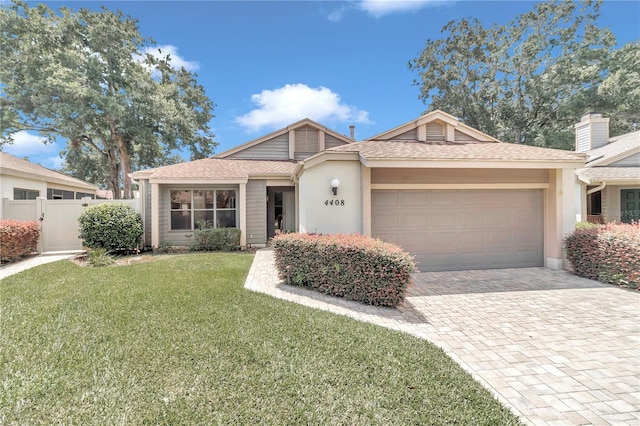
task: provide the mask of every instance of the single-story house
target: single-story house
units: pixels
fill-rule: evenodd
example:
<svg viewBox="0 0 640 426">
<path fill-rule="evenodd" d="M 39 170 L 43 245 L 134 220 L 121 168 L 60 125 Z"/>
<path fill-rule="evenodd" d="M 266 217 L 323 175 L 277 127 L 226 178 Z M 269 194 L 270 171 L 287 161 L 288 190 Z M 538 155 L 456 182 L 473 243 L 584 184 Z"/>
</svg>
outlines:
<svg viewBox="0 0 640 426">
<path fill-rule="evenodd" d="M 19 200 L 31 200 L 41 197 L 49 200 L 64 199 L 80 199 L 86 197 L 95 198 L 98 187 L 82 180 L 59 173 L 41 166 L 0 151 L 0 199 Z"/>
<path fill-rule="evenodd" d="M 590 113 L 583 116 L 580 123 L 575 125 L 576 135 L 576 151 L 587 153 L 586 166 L 576 170 L 581 197 L 578 203 L 580 219 L 596 223 L 619 222 L 627 223 L 640 221 L 640 130 L 609 138 L 609 118 L 603 118 L 600 114 Z"/>
<path fill-rule="evenodd" d="M 295 231 L 313 233 L 360 233 L 398 244 L 415 257 L 422 271 L 543 266 L 558 269 L 563 267 L 562 238 L 575 226 L 575 170 L 584 167 L 585 154 L 501 142 L 468 126 L 443 111 L 434 111 L 359 143 L 308 119 L 209 158 L 133 173 L 133 178 L 140 184 L 146 245 L 156 248 L 162 244 L 187 245 L 194 230 L 200 225 L 220 227 L 236 226 L 242 230 L 242 246 L 263 246 L 278 232 Z"/>
</svg>

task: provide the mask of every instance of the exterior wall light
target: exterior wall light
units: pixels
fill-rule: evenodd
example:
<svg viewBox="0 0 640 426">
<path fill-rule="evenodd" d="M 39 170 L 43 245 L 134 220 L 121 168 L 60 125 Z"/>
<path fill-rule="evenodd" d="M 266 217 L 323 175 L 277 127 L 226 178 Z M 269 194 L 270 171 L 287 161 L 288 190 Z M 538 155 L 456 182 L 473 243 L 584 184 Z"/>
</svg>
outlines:
<svg viewBox="0 0 640 426">
<path fill-rule="evenodd" d="M 335 178 L 333 179 L 332 179 L 330 184 L 331 184 L 332 191 L 334 196 L 337 195 L 337 190 L 340 185 L 340 181 L 336 178 Z"/>
</svg>

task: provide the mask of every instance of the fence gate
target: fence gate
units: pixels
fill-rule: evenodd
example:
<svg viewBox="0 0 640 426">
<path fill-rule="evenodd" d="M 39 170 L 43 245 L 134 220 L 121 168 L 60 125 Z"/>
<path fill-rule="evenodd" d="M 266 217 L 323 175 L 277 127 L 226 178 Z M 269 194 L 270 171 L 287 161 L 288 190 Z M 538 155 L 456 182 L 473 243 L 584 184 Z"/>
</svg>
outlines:
<svg viewBox="0 0 640 426">
<path fill-rule="evenodd" d="M 35 200 L 16 200 L 2 199 L 3 218 L 24 221 L 39 221 L 41 225 L 41 236 L 38 252 L 73 251 L 82 249 L 82 242 L 79 236 L 79 227 L 78 218 L 89 206 L 106 203 L 115 203 L 128 204 L 139 212 L 140 204 L 138 199 L 130 200 L 95 200 L 87 198 L 79 200 L 48 200 L 40 197 Z"/>
</svg>

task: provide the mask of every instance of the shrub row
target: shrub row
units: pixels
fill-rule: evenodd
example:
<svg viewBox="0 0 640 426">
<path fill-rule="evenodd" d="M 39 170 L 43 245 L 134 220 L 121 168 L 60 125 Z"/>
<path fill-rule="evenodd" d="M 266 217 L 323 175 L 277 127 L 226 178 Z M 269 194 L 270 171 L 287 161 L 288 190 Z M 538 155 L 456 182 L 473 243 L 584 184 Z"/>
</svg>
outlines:
<svg viewBox="0 0 640 426">
<path fill-rule="evenodd" d="M 241 230 L 236 228 L 208 228 L 195 230 L 193 235 L 194 240 L 190 247 L 190 251 L 227 251 L 238 250 L 240 247 Z"/>
<path fill-rule="evenodd" d="M 85 210 L 79 217 L 80 231 L 80 236 L 85 246 L 92 249 L 103 248 L 108 251 L 127 251 L 137 249 L 143 232 L 143 223 L 141 215 L 128 205 L 113 203 L 107 203 L 91 207 Z"/>
<path fill-rule="evenodd" d="M 37 250 L 37 246 L 40 235 L 40 228 L 37 222 L 31 222 L 11 220 L 0 220 L 0 259 L 8 261 L 14 261 L 19 259 L 23 256 L 31 253 Z"/>
<path fill-rule="evenodd" d="M 601 281 L 607 283 L 627 286 L 633 288 L 640 288 L 640 224 L 617 224 L 611 223 L 592 228 L 578 229 L 565 238 L 564 243 L 568 258 L 571 263 L 575 273 L 580 276 Z"/>
<path fill-rule="evenodd" d="M 320 292 L 373 305 L 396 306 L 404 300 L 405 292 L 411 284 L 411 274 L 415 269 L 415 265 L 411 257 L 398 246 L 359 235 L 338 235 L 284 234 L 274 238 L 273 243 L 276 265 L 280 279 L 284 280 L 287 284 L 312 288 Z"/>
</svg>

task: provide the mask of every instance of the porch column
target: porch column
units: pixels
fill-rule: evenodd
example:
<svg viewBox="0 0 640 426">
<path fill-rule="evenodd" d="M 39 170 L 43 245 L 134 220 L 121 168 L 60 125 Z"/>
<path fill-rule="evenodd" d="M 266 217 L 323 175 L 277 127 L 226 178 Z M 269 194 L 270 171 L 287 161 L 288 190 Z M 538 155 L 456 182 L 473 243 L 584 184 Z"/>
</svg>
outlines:
<svg viewBox="0 0 640 426">
<path fill-rule="evenodd" d="M 246 203 L 247 203 L 246 190 L 246 183 L 239 184 L 240 216 L 240 225 L 241 235 L 240 246 L 244 248 L 247 244 L 247 220 L 246 216 L 247 212 Z"/>
<path fill-rule="evenodd" d="M 562 269 L 568 267 L 569 265 L 564 256 L 563 243 L 564 237 L 575 229 L 576 212 L 575 199 L 575 185 L 573 169 L 558 169 L 550 171 L 550 186 L 547 192 L 546 209 L 545 242 L 545 266 L 554 269 Z"/>
<path fill-rule="evenodd" d="M 371 229 L 372 223 L 371 214 L 372 216 L 371 207 L 371 169 L 361 164 L 361 183 L 362 205 L 362 235 L 371 237 Z"/>
<path fill-rule="evenodd" d="M 152 183 L 151 186 L 151 243 L 152 249 L 159 248 L 160 244 L 160 226 L 159 203 L 160 196 L 159 192 L 160 185 L 157 183 Z"/>
</svg>

